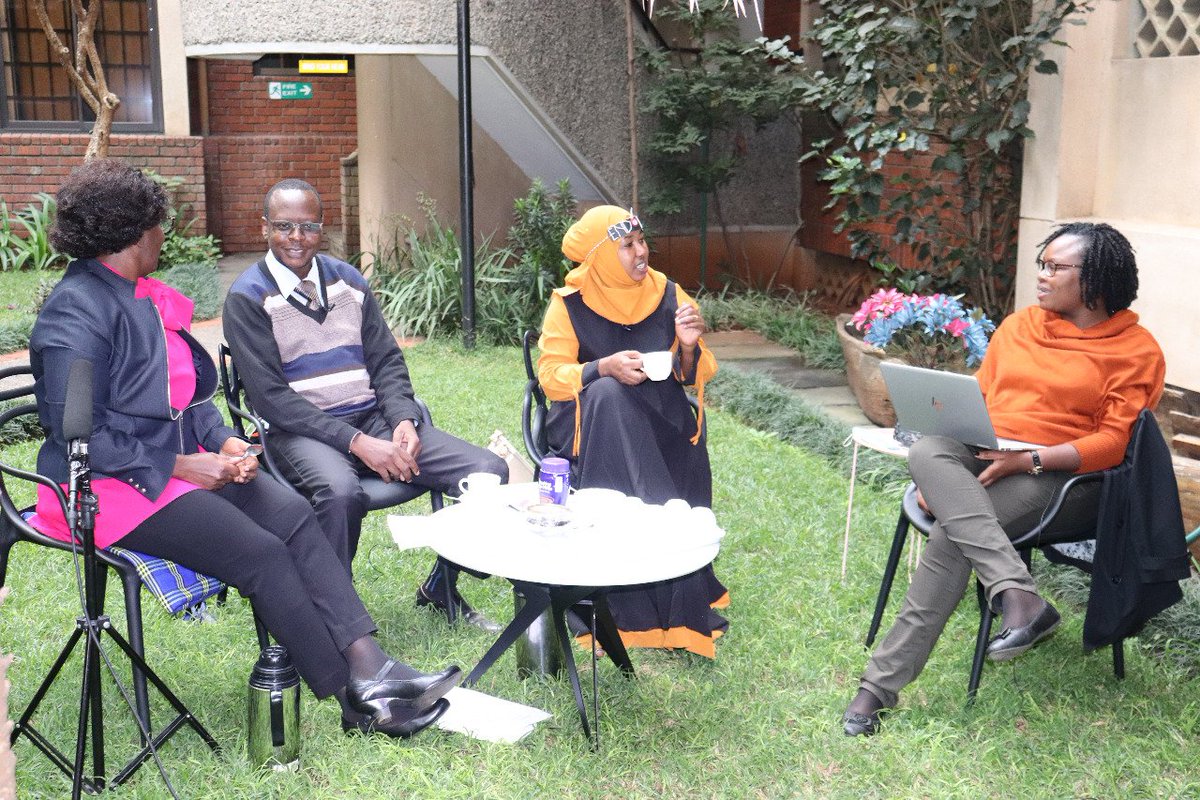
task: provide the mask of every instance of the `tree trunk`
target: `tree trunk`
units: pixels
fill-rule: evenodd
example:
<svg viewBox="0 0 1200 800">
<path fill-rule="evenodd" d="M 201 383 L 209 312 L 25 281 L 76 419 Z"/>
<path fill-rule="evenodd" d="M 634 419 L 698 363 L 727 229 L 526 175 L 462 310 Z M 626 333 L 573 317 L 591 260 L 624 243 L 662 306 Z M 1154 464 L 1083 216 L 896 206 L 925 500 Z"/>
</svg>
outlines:
<svg viewBox="0 0 1200 800">
<path fill-rule="evenodd" d="M 97 158 L 107 158 L 112 126 L 119 99 L 110 93 L 101 104 L 100 109 L 92 129 L 88 146 L 84 158 L 85 163 Z"/>
</svg>

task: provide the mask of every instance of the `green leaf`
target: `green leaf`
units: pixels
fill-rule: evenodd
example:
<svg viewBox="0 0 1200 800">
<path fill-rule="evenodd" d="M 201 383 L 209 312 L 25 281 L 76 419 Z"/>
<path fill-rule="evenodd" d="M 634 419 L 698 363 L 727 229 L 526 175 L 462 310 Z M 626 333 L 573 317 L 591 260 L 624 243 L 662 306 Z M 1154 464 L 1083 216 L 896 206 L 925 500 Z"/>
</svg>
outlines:
<svg viewBox="0 0 1200 800">
<path fill-rule="evenodd" d="M 1048 59 L 1043 59 L 1034 68 L 1036 72 L 1043 74 L 1058 74 L 1058 66 L 1055 61 Z"/>
</svg>

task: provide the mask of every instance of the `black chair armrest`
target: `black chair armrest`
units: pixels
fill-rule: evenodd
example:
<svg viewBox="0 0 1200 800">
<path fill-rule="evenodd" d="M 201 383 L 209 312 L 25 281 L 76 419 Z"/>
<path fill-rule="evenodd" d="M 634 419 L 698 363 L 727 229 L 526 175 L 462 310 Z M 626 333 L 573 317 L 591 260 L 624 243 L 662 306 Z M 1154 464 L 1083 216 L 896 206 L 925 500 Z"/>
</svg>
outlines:
<svg viewBox="0 0 1200 800">
<path fill-rule="evenodd" d="M 1069 527 L 1059 530 L 1054 530 L 1067 500 L 1072 494 L 1081 488 L 1105 480 L 1106 470 L 1074 475 L 1062 486 L 1046 508 L 1039 523 L 1032 529 L 1012 541 L 1014 548 L 1031 547 L 1068 541 L 1076 541 L 1082 538 L 1093 538 L 1086 535 L 1095 525 L 1094 518 L 1083 520 L 1072 521 Z"/>
</svg>

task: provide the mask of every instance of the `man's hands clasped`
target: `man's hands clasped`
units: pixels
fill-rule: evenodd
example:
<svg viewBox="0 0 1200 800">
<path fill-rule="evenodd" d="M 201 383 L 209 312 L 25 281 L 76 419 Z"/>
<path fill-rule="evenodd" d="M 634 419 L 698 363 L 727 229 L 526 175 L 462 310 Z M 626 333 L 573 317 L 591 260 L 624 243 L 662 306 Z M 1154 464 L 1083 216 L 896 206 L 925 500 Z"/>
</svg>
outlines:
<svg viewBox="0 0 1200 800">
<path fill-rule="evenodd" d="M 363 434 L 356 436 L 351 444 L 351 452 L 386 482 L 397 480 L 409 482 L 420 473 L 417 459 L 421 450 L 421 443 L 414 424 L 406 419 L 396 427 L 390 441 Z"/>
</svg>

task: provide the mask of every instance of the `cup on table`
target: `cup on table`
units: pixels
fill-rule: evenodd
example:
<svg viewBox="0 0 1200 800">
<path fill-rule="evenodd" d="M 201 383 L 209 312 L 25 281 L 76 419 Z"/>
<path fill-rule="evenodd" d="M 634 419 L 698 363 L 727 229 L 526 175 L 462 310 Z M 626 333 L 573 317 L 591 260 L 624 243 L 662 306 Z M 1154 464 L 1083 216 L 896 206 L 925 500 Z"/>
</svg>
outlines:
<svg viewBox="0 0 1200 800">
<path fill-rule="evenodd" d="M 650 380 L 659 381 L 666 379 L 672 372 L 674 356 L 673 351 L 655 351 L 641 354 L 642 370 Z"/>
<path fill-rule="evenodd" d="M 464 478 L 460 480 L 458 486 L 460 490 L 460 501 L 483 498 L 499 489 L 501 482 L 500 476 L 490 472 L 475 472 L 469 474 Z"/>
</svg>

